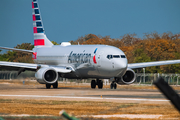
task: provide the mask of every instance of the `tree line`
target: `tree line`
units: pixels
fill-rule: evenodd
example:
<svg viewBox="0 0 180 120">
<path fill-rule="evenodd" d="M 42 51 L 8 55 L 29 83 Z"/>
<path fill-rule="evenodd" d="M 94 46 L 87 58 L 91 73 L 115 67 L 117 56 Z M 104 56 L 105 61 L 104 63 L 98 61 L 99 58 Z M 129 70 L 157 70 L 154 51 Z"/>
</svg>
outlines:
<svg viewBox="0 0 180 120">
<path fill-rule="evenodd" d="M 103 37 L 99 35 L 99 36 L 93 34 L 89 34 L 78 38 L 78 39 L 74 41 L 70 41 L 72 45 L 76 45 L 78 44 L 82 45 L 89 44 L 101 44 L 114 46 L 120 49 L 125 53 L 129 63 L 149 62 L 156 61 L 169 60 L 180 59 L 180 34 L 172 34 L 171 32 L 160 34 L 156 33 L 158 32 L 154 32 L 149 34 L 144 34 L 144 38 L 138 38 L 136 34 L 125 34 L 125 35 L 115 39 L 108 36 Z M 22 62 L 29 63 L 33 63 L 32 56 L 33 55 L 19 52 L 11 51 L 7 51 L 7 53 L 1 54 L 0 55 L 0 61 Z M 158 66 L 150 67 L 146 68 L 146 72 L 153 73 L 180 73 L 180 64 L 173 64 L 175 65 Z M 20 45 L 18 45 L 14 48 L 32 50 L 34 46 L 32 44 L 28 43 L 23 43 Z M 52 40 L 53 44 L 58 45 L 58 43 Z"/>
</svg>

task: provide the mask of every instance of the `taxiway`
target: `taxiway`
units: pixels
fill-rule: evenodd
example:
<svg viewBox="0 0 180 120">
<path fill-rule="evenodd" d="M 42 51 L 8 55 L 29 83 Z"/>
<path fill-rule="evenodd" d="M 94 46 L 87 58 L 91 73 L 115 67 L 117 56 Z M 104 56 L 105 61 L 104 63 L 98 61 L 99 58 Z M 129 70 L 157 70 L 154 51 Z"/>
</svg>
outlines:
<svg viewBox="0 0 180 120">
<path fill-rule="evenodd" d="M 156 89 L 157 90 L 139 89 L 123 89 L 119 88 L 115 90 L 107 88 L 103 89 L 95 89 L 80 87 L 71 87 L 61 86 L 60 85 L 58 89 L 45 89 L 44 85 L 35 85 L 31 84 L 32 85 L 15 84 L 7 83 L 3 82 L 5 83 L 0 83 L 0 99 L 36 99 L 51 100 L 72 101 L 107 101 L 111 102 L 130 103 L 141 103 L 141 102 L 145 103 L 166 104 L 170 102 L 166 99 L 163 94 Z"/>
</svg>

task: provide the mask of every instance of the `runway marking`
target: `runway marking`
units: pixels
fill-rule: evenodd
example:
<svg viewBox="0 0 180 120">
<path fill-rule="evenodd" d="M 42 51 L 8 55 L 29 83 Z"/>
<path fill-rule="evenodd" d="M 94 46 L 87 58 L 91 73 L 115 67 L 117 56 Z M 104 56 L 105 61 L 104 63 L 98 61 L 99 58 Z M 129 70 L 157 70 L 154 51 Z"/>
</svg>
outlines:
<svg viewBox="0 0 180 120">
<path fill-rule="evenodd" d="M 135 114 L 137 115 L 133 114 L 116 114 L 112 115 L 86 115 L 76 116 L 79 117 L 87 117 L 102 118 L 110 118 L 114 117 L 121 118 L 131 118 L 129 119 L 141 118 L 142 120 L 142 118 L 146 119 L 149 118 L 153 119 L 157 119 L 161 117 L 163 117 L 163 115 L 155 115 L 141 114 Z"/>
<path fill-rule="evenodd" d="M 149 118 L 153 119 L 157 119 L 164 116 L 162 115 L 154 115 L 140 114 L 135 114 L 137 115 L 133 114 L 116 114 L 112 115 L 85 115 L 75 116 L 77 117 L 81 117 L 86 118 L 90 117 L 99 118 L 113 118 L 111 117 L 115 118 L 113 117 L 120 118 L 131 118 L 129 119 L 141 118 L 141 119 L 143 118 L 145 119 Z M 51 117 L 54 115 L 37 115 L 23 114 L 9 114 L 7 115 L 0 115 L 2 117 L 11 117 L 9 116 L 14 117 L 28 117 L 32 116 L 39 117 Z"/>
<path fill-rule="evenodd" d="M 126 101 L 124 100 L 135 101 L 153 101 L 156 102 L 154 101 L 158 102 L 156 101 L 163 102 L 167 102 L 170 100 L 156 99 L 145 99 L 131 98 L 105 98 L 101 97 L 103 98 L 99 97 L 80 97 L 66 96 L 52 96 L 38 95 L 6 95 L 0 94 L 0 98 L 1 96 L 4 97 L 2 96 L 7 97 L 25 97 L 34 98 L 32 97 L 39 98 L 62 98 L 77 99 L 94 99 L 101 100 L 99 99 L 104 100 L 122 100 Z"/>
<path fill-rule="evenodd" d="M 143 119 L 142 118 L 146 119 L 149 118 L 153 119 L 157 119 L 161 117 L 163 117 L 163 115 L 155 115 L 141 114 L 135 114 L 137 115 L 133 114 L 116 114 L 112 115 L 85 115 L 75 116 L 77 117 L 81 117 L 86 118 L 90 117 L 99 118 L 113 118 L 111 117 L 115 118 L 113 117 L 120 118 L 128 118 L 132 119 L 139 118 Z M 28 117 L 32 116 L 39 117 L 51 117 L 54 115 L 37 115 L 23 114 L 9 114 L 7 115 L 0 115 L 2 117 L 11 117 L 9 116 L 14 117 Z"/>
<path fill-rule="evenodd" d="M 170 100 L 156 99 L 144 99 L 130 98 L 110 98 L 96 97 L 80 97 L 66 96 L 53 96 L 39 95 L 6 95 L 0 94 L 0 96 L 9 97 L 27 97 L 34 98 L 32 97 L 37 98 L 63 98 L 78 99 L 90 99 L 105 100 L 123 100 L 138 101 L 156 101 L 163 102 L 167 102 Z"/>
</svg>

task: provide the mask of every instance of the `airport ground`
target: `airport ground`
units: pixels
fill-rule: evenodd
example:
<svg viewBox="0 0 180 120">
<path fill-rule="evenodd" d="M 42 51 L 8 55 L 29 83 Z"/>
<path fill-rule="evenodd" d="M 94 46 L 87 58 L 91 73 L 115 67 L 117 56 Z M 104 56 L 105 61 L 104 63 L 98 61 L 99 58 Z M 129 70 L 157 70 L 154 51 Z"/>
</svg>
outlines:
<svg viewBox="0 0 180 120">
<path fill-rule="evenodd" d="M 40 84 L 33 80 L 0 80 L 0 119 L 22 119 L 28 120 L 31 119 L 36 119 L 40 120 L 49 119 L 65 119 L 61 116 L 59 116 L 59 111 L 64 110 L 71 115 L 75 116 L 83 120 L 88 119 L 120 119 L 125 120 L 127 119 L 140 120 L 173 119 L 180 119 L 180 115 L 178 111 L 174 107 L 155 86 L 147 85 L 132 85 L 118 86 L 116 90 L 112 89 L 107 85 L 102 89 L 91 89 L 89 83 L 59 83 L 58 89 L 45 89 L 45 85 Z M 172 86 L 178 93 L 180 93 L 180 86 Z"/>
</svg>

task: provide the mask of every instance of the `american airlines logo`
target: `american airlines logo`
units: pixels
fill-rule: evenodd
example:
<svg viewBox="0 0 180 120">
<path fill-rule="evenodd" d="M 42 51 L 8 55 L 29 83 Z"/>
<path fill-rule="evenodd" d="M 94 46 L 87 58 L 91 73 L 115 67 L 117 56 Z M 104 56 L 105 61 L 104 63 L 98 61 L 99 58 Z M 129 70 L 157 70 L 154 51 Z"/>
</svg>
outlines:
<svg viewBox="0 0 180 120">
<path fill-rule="evenodd" d="M 35 59 L 37 59 L 37 52 L 33 52 L 32 57 L 33 61 Z"/>
<path fill-rule="evenodd" d="M 72 50 L 68 57 L 68 63 L 90 63 L 91 55 L 91 53 L 73 53 L 73 52 Z"/>
</svg>

